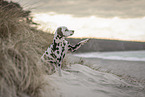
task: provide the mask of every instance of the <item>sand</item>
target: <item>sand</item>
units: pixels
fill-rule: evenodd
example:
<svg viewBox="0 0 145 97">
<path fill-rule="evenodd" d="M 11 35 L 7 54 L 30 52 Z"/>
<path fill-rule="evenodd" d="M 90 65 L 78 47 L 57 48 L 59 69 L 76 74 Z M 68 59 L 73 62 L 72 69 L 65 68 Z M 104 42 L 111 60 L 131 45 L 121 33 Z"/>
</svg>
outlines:
<svg viewBox="0 0 145 97">
<path fill-rule="evenodd" d="M 82 58 L 74 56 L 70 54 L 67 57 L 68 64 L 72 64 L 67 66 L 69 67 L 63 70 L 62 69 L 62 74 L 61 78 L 57 72 L 51 75 L 47 75 L 46 78 L 50 80 L 54 83 L 52 83 L 53 91 L 56 95 L 55 97 L 145 97 L 145 75 L 145 62 L 135 61 L 114 60 L 113 60 L 94 58 Z"/>
<path fill-rule="evenodd" d="M 54 97 L 145 97 L 144 87 L 142 86 L 128 83 L 124 80 L 117 76 L 113 74 L 97 71 L 92 69 L 87 66 L 82 65 L 78 64 L 73 64 L 67 69 L 62 71 L 62 77 L 59 76 L 58 73 L 48 76 L 45 77 L 52 80 L 50 81 L 53 81 L 53 89 L 57 95 L 57 96 Z"/>
<path fill-rule="evenodd" d="M 80 63 L 88 66 L 92 68 L 97 69 L 101 71 L 104 71 L 113 73 L 119 75 L 129 76 L 137 80 L 141 81 L 145 81 L 145 62 L 143 61 L 133 61 L 117 60 L 102 59 L 100 58 L 81 58 L 71 55 L 69 55 L 68 58 L 72 64 L 75 63 Z"/>
</svg>

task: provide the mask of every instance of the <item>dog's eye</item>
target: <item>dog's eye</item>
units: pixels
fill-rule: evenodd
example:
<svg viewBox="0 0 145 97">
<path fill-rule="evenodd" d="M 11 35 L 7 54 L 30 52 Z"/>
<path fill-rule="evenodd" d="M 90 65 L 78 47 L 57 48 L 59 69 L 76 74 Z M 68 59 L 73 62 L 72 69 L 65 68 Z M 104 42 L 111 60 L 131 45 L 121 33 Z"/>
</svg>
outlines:
<svg viewBox="0 0 145 97">
<path fill-rule="evenodd" d="M 67 31 L 68 31 L 68 29 L 64 30 Z"/>
</svg>

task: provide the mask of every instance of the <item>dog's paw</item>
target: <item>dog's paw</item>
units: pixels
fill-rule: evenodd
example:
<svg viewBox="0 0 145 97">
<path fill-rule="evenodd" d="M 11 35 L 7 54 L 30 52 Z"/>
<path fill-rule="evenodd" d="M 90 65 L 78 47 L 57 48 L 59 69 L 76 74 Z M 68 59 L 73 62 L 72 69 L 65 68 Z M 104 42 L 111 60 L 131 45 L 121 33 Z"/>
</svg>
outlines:
<svg viewBox="0 0 145 97">
<path fill-rule="evenodd" d="M 87 39 L 85 41 L 87 42 L 91 39 Z"/>
<path fill-rule="evenodd" d="M 83 45 L 89 41 L 91 39 L 86 39 L 82 41 L 81 40 L 81 45 Z"/>
</svg>

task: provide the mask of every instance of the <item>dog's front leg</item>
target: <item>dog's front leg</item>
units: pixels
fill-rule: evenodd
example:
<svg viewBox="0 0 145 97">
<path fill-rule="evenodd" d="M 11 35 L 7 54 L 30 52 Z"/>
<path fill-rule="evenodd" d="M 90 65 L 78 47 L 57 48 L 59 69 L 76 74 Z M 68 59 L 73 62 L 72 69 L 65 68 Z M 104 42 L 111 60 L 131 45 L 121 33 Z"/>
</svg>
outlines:
<svg viewBox="0 0 145 97">
<path fill-rule="evenodd" d="M 61 66 L 58 66 L 58 70 L 59 76 L 62 76 L 61 71 Z"/>
<path fill-rule="evenodd" d="M 62 76 L 61 71 L 61 61 L 57 63 L 58 72 L 59 76 Z"/>
<path fill-rule="evenodd" d="M 89 41 L 91 39 L 85 39 L 85 40 L 78 42 L 82 44 L 80 45 L 83 45 Z"/>
<path fill-rule="evenodd" d="M 82 41 L 81 41 L 75 45 L 73 46 L 69 44 L 68 45 L 68 50 L 74 52 L 78 49 L 83 45 L 89 41 L 91 39 L 86 39 Z"/>
</svg>

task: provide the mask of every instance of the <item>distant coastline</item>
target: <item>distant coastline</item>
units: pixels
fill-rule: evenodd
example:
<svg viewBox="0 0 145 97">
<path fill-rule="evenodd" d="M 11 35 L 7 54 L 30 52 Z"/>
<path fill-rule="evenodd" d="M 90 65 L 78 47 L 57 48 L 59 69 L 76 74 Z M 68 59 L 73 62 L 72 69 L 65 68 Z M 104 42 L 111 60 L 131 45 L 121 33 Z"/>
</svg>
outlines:
<svg viewBox="0 0 145 97">
<path fill-rule="evenodd" d="M 113 51 L 124 51 L 139 50 L 145 50 L 145 42 L 141 42 L 129 41 L 113 40 L 101 39 L 91 39 L 88 43 L 81 47 L 77 52 L 98 52 Z M 84 39 L 74 38 L 68 38 L 67 40 L 73 45 L 74 45 L 78 42 Z"/>
</svg>

